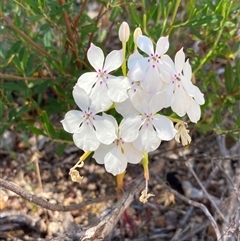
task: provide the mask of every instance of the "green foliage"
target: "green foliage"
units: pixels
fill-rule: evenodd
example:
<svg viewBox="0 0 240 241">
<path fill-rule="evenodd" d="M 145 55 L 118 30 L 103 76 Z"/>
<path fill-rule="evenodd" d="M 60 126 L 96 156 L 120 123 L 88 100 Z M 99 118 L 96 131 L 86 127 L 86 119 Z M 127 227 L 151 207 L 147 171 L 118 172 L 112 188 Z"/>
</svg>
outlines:
<svg viewBox="0 0 240 241">
<path fill-rule="evenodd" d="M 39 135 L 46 135 L 54 141 L 66 143 L 71 142 L 71 136 L 63 131 L 60 122 L 66 112 L 75 107 L 71 94 L 72 89 L 80 75 L 91 68 L 88 64 L 86 54 L 91 42 L 109 50 L 113 48 L 108 38 L 115 36 L 117 32 L 112 26 L 122 21 L 127 21 L 133 31 L 138 26 L 155 41 L 161 36 L 169 35 L 171 45 L 169 52 L 170 56 L 183 46 L 193 68 L 194 80 L 205 95 L 206 102 L 202 109 L 202 120 L 197 124 L 197 128 L 204 133 L 211 131 L 238 136 L 240 125 L 239 109 L 240 91 L 239 87 L 240 79 L 239 40 L 237 36 L 237 26 L 240 16 L 237 1 L 229 0 L 218 1 L 203 0 L 199 1 L 193 0 L 176 1 L 158 0 L 119 1 L 115 0 L 98 1 L 98 10 L 95 18 L 90 17 L 84 0 L 79 5 L 73 0 L 60 5 L 62 1 L 40 0 L 24 0 L 10 1 L 4 0 L 1 9 L 1 17 L 2 23 L 0 31 L 1 37 L 0 61 L 1 75 L 0 92 L 1 96 L 0 111 L 2 118 L 1 134 L 6 129 L 12 128 L 20 132 L 29 132 Z M 133 44 L 131 39 L 127 47 L 128 51 L 132 50 Z M 59 155 L 65 147 L 64 144 L 58 150 Z"/>
</svg>

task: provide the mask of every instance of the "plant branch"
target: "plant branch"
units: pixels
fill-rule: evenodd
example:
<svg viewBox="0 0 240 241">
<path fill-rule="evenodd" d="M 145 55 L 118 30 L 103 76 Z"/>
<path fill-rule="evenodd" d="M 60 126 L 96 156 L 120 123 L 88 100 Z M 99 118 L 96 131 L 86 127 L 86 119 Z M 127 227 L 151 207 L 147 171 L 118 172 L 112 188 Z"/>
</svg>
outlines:
<svg viewBox="0 0 240 241">
<path fill-rule="evenodd" d="M 81 6 L 81 8 L 79 12 L 76 17 L 75 17 L 73 22 L 74 26 L 74 28 L 76 28 L 78 23 L 81 18 L 83 12 L 88 2 L 88 0 L 84 0 Z"/>
<path fill-rule="evenodd" d="M 68 15 L 65 10 L 64 12 L 63 10 L 63 16 L 66 27 L 68 39 L 68 43 L 69 42 L 72 49 L 72 51 L 73 55 L 76 60 L 76 64 L 78 68 L 78 69 L 82 69 L 82 65 L 78 57 L 78 52 L 76 46 L 75 39 L 74 39 L 72 30 Z M 65 4 L 65 0 L 59 0 L 59 4 L 62 6 L 66 5 Z"/>
<path fill-rule="evenodd" d="M 61 204 L 53 204 L 40 197 L 25 191 L 25 190 L 13 183 L 0 178 L 0 186 L 12 191 L 17 194 L 21 197 L 40 206 L 49 210 L 56 211 L 60 211 L 65 212 L 77 210 L 83 208 L 88 205 L 91 204 L 105 201 L 116 197 L 116 195 L 111 195 L 109 196 L 96 198 L 87 200 L 87 201 L 78 204 L 68 205 L 70 206 L 65 206 Z"/>
<path fill-rule="evenodd" d="M 206 196 L 209 200 L 220 216 L 224 221 L 225 219 L 225 217 L 224 216 L 215 203 L 209 195 L 207 191 L 204 186 L 203 186 L 201 182 L 194 171 L 191 164 L 190 165 L 190 161 L 186 161 L 186 163 L 185 161 L 186 165 L 190 171 L 193 175 L 196 180 L 201 188 L 205 194 Z"/>
<path fill-rule="evenodd" d="M 6 79 L 21 80 L 37 81 L 38 80 L 53 80 L 56 78 L 54 77 L 50 78 L 36 77 L 29 77 L 17 76 L 10 74 L 6 74 L 0 73 L 0 78 Z"/>
</svg>

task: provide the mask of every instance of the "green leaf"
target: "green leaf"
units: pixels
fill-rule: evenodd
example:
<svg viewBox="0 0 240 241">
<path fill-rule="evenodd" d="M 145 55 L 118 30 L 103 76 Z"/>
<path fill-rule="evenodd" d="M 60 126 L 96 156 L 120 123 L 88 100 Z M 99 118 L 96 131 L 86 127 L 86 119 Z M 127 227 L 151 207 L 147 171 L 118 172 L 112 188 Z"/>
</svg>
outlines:
<svg viewBox="0 0 240 241">
<path fill-rule="evenodd" d="M 0 115 L 1 121 L 3 118 L 4 105 L 2 101 L 0 99 Z M 0 129 L 1 129 L 1 128 L 0 127 Z"/>
<path fill-rule="evenodd" d="M 158 7 L 158 4 L 154 4 L 150 9 L 147 15 L 147 22 L 148 24 L 149 20 L 151 20 Z"/>
<path fill-rule="evenodd" d="M 237 119 L 235 124 L 236 128 L 240 128 L 240 115 L 238 115 Z"/>
<path fill-rule="evenodd" d="M 60 129 L 58 133 L 58 137 L 60 140 L 69 142 L 73 142 L 72 137 L 72 135 L 71 134 L 66 132 L 65 130 L 61 129 Z"/>
<path fill-rule="evenodd" d="M 86 34 L 95 32 L 99 29 L 98 28 L 95 24 L 91 24 L 81 27 L 80 31 L 82 34 Z"/>
<path fill-rule="evenodd" d="M 214 112 L 214 119 L 213 120 L 214 124 L 218 125 L 222 123 L 222 118 L 221 114 L 220 109 L 216 109 Z"/>
<path fill-rule="evenodd" d="M 110 17 L 111 18 L 109 18 L 111 22 L 115 20 L 121 11 L 121 8 L 119 7 L 115 7 L 111 10 Z"/>
<path fill-rule="evenodd" d="M 34 56 L 35 55 L 31 54 L 28 59 L 27 62 L 25 69 L 26 69 L 26 76 L 32 76 L 32 75 L 38 67 L 39 66 L 34 67 Z"/>
<path fill-rule="evenodd" d="M 35 88 L 33 93 L 37 93 L 35 94 L 39 93 L 43 93 L 48 87 L 49 85 L 50 87 L 51 81 L 42 81 L 44 82 L 40 81 L 42 82 L 38 83 L 38 86 Z"/>
<path fill-rule="evenodd" d="M 3 58 L 3 61 L 1 58 L 0 64 L 0 68 L 3 68 L 10 64 L 10 63 L 14 57 L 16 55 L 12 55 L 8 58 Z"/>
<path fill-rule="evenodd" d="M 24 1 L 25 5 L 29 6 L 35 13 L 36 14 L 41 14 L 41 12 L 38 6 L 38 3 L 36 1 L 30 0 L 26 0 Z"/>
<path fill-rule="evenodd" d="M 68 144 L 63 144 L 59 146 L 56 151 L 56 155 L 58 156 L 62 155 L 65 150 L 65 149 L 67 145 Z"/>
<path fill-rule="evenodd" d="M 22 114 L 26 113 L 30 108 L 30 106 L 28 105 L 24 105 L 26 106 L 21 107 L 19 111 L 16 113 L 15 117 L 19 117 L 23 115 Z"/>
<path fill-rule="evenodd" d="M 131 4 L 130 5 L 130 11 L 131 15 L 137 24 L 137 25 L 141 26 L 142 25 L 141 20 L 139 16 L 139 14 L 136 9 L 135 5 Z"/>
<path fill-rule="evenodd" d="M 224 72 L 225 82 L 226 88 L 228 93 L 231 93 L 233 89 L 233 71 L 232 67 L 230 63 L 227 63 L 227 64 L 225 68 L 225 74 Z"/>
<path fill-rule="evenodd" d="M 41 118 L 43 125 L 44 129 L 46 132 L 49 138 L 50 137 L 52 139 L 56 138 L 57 136 L 56 137 L 56 132 L 46 112 L 44 111 L 42 111 Z"/>
<path fill-rule="evenodd" d="M 240 82 L 240 58 L 238 58 L 236 62 L 236 67 L 235 65 L 236 73 L 236 77 L 234 83 L 233 89 L 235 90 L 239 88 Z"/>
<path fill-rule="evenodd" d="M 35 126 L 30 125 L 26 127 L 28 128 L 27 129 L 33 133 L 39 135 L 47 136 L 46 133 L 45 133 L 41 130 L 40 129 L 35 127 Z"/>
<path fill-rule="evenodd" d="M 25 83 L 23 82 L 22 82 L 6 81 L 2 83 L 0 83 L 0 87 L 6 90 L 13 91 L 25 91 L 27 87 Z"/>
<path fill-rule="evenodd" d="M 44 34 L 43 41 L 45 47 L 51 47 L 52 45 L 52 31 L 50 30 L 48 31 Z"/>
<path fill-rule="evenodd" d="M 223 18 L 222 16 L 218 15 L 219 16 L 213 15 L 208 16 L 210 15 L 206 16 L 203 16 L 197 19 L 195 19 L 186 23 L 187 24 L 181 25 L 184 26 L 195 27 L 206 26 L 214 24 L 221 21 Z"/>
</svg>

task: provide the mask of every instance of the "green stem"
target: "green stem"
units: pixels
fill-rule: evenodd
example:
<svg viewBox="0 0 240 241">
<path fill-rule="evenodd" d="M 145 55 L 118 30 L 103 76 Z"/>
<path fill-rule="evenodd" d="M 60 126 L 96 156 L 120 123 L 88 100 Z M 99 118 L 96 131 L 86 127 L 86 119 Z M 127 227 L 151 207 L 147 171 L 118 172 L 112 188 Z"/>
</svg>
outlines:
<svg viewBox="0 0 240 241">
<path fill-rule="evenodd" d="M 178 10 L 181 0 L 177 0 L 175 4 L 175 6 L 171 21 L 169 27 L 168 32 L 167 30 L 167 35 L 169 35 L 170 34 L 173 27 L 173 26 L 176 16 Z"/>
<path fill-rule="evenodd" d="M 144 171 L 144 177 L 148 182 L 149 178 L 149 171 L 148 164 L 149 162 L 148 157 L 148 153 L 143 153 L 143 157 L 144 156 L 142 160 L 142 163 Z"/>
<path fill-rule="evenodd" d="M 127 76 L 127 74 L 126 71 L 127 73 L 126 68 L 126 56 L 125 58 L 126 52 L 126 42 L 122 42 L 123 56 L 124 59 L 122 65 L 122 70 L 123 76 Z"/>
</svg>

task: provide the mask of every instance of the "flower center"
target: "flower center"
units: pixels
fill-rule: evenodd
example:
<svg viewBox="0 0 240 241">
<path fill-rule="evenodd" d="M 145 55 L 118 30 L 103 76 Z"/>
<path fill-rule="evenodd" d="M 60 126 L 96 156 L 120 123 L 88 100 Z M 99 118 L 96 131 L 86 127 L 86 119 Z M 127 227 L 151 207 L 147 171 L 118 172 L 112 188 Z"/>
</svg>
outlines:
<svg viewBox="0 0 240 241">
<path fill-rule="evenodd" d="M 124 142 L 122 138 L 120 136 L 120 138 L 115 140 L 115 141 L 112 142 L 115 144 L 116 144 L 116 146 L 124 144 Z"/>
<path fill-rule="evenodd" d="M 156 63 L 159 63 L 159 55 L 157 54 L 152 54 L 148 57 L 150 57 L 148 60 L 149 64 L 151 62 L 153 62 L 152 67 L 155 68 L 156 67 Z"/>
<path fill-rule="evenodd" d="M 145 122 L 144 122 L 147 127 L 149 126 L 149 121 L 151 123 L 153 119 L 153 115 L 151 112 L 150 114 L 144 113 L 143 118 L 142 116 L 142 120 L 145 120 Z"/>
<path fill-rule="evenodd" d="M 173 74 L 173 78 L 172 83 L 175 84 L 175 80 L 179 81 L 180 83 L 181 79 L 180 76 L 182 75 L 179 73 L 176 74 Z M 176 82 L 177 87 L 180 87 L 181 86 L 179 82 L 178 85 Z"/>
<path fill-rule="evenodd" d="M 95 120 L 93 113 L 91 110 L 86 111 L 85 109 L 83 116 L 84 120 L 88 126 L 89 122 L 90 124 L 92 120 Z"/>
</svg>

